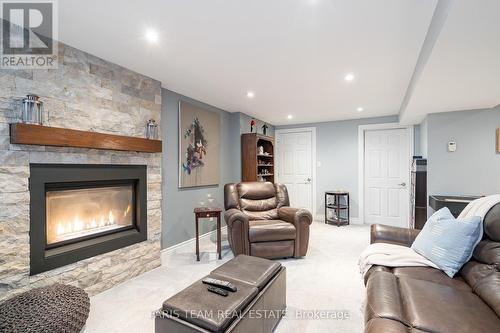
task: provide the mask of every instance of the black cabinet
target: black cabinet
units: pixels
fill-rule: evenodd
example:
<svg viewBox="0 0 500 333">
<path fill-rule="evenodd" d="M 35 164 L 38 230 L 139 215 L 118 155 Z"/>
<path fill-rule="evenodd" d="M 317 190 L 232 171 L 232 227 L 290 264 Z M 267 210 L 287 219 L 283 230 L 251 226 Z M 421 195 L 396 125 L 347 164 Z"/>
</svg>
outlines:
<svg viewBox="0 0 500 333">
<path fill-rule="evenodd" d="M 422 229 L 424 225 L 427 220 L 427 173 L 426 169 L 427 165 L 427 160 L 420 158 L 414 158 L 412 168 L 412 190 L 411 194 L 412 200 L 412 214 L 414 228 L 418 229 Z"/>
<path fill-rule="evenodd" d="M 429 205 L 436 211 L 444 207 L 447 207 L 455 218 L 457 218 L 464 208 L 472 201 L 476 199 L 480 198 L 480 196 L 450 196 L 434 195 L 430 195 L 429 198 Z"/>
<path fill-rule="evenodd" d="M 341 191 L 326 191 L 325 194 L 325 223 L 330 224 L 334 224 L 338 226 L 343 225 L 348 225 L 350 218 L 350 206 L 349 193 Z"/>
</svg>

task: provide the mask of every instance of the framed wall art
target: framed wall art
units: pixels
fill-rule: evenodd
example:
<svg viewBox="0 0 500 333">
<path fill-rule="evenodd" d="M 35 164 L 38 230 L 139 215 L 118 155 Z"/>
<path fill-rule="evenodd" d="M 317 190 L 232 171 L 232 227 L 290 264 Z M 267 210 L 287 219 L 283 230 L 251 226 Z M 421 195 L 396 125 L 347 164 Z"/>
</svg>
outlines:
<svg viewBox="0 0 500 333">
<path fill-rule="evenodd" d="M 220 115 L 184 101 L 179 101 L 179 188 L 183 188 L 214 185 L 218 185 L 220 176 Z"/>
</svg>

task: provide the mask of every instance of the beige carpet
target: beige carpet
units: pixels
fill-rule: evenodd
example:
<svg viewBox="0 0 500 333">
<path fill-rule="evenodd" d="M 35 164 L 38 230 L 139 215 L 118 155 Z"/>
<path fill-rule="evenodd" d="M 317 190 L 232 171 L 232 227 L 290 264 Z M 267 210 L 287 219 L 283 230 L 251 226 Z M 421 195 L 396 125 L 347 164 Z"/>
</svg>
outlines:
<svg viewBox="0 0 500 333">
<path fill-rule="evenodd" d="M 280 323 L 274 332 L 344 332 L 354 333 L 363 331 L 363 304 L 365 292 L 361 277 L 358 272 L 357 258 L 369 241 L 369 227 L 363 226 L 334 227 L 320 222 L 314 222 L 312 226 L 308 253 L 305 258 L 280 260 L 287 268 L 287 316 Z M 195 261 L 194 246 L 190 244 L 179 247 L 166 256 L 166 265 L 135 278 L 91 298 L 91 313 L 84 332 L 154 332 L 153 311 L 160 308 L 163 300 L 173 295 L 232 257 L 227 243 L 223 244 L 223 260 L 216 260 L 214 239 L 204 238 L 201 243 L 202 254 L 200 263 Z"/>
</svg>

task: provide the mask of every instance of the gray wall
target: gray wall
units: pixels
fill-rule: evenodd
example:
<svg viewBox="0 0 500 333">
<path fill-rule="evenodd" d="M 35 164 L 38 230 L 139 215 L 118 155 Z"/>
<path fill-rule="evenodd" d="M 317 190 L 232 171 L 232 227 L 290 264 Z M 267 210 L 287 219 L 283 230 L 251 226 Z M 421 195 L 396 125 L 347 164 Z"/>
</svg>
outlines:
<svg viewBox="0 0 500 333">
<path fill-rule="evenodd" d="M 317 167 L 316 191 L 317 205 L 317 210 L 316 214 L 324 215 L 324 192 L 328 190 L 339 189 L 350 191 L 351 207 L 351 216 L 355 218 L 359 217 L 358 170 L 358 126 L 369 124 L 398 122 L 398 116 L 389 116 L 385 117 L 371 118 L 354 120 L 316 123 L 295 125 L 291 126 L 277 126 L 276 129 L 311 127 L 316 127 L 316 140 L 317 162 L 321 162 L 321 167 Z"/>
<path fill-rule="evenodd" d="M 421 139 L 420 135 L 421 135 L 420 125 L 414 125 L 414 155 L 420 155 L 421 151 L 420 144 Z"/>
<path fill-rule="evenodd" d="M 486 195 L 500 193 L 500 155 L 496 151 L 496 129 L 500 127 L 500 106 L 493 109 L 439 113 L 427 115 L 426 122 L 428 142 L 427 146 L 428 168 L 428 194 L 457 195 Z M 448 141 L 455 141 L 457 145 L 457 152 L 447 152 L 447 145 Z"/>
<path fill-rule="evenodd" d="M 163 205 L 162 234 L 162 248 L 164 249 L 195 237 L 195 230 L 193 208 L 200 205 L 200 202 L 206 202 L 207 194 L 212 194 L 219 206 L 223 208 L 223 184 L 241 181 L 241 154 L 240 135 L 249 131 L 249 121 L 253 118 L 243 113 L 230 113 L 224 110 L 208 105 L 171 91 L 162 88 L 162 116 L 161 120 L 163 147 L 162 171 L 163 175 Z M 179 153 L 178 105 L 181 100 L 186 101 L 203 108 L 221 114 L 221 134 L 220 181 L 218 186 L 212 186 L 182 189 L 178 189 Z M 215 223 L 203 221 L 200 225 L 200 234 L 215 230 Z M 260 134 L 263 122 L 256 118 Z M 268 135 L 274 133 L 274 127 L 270 125 Z"/>
<path fill-rule="evenodd" d="M 200 202 L 206 202 L 207 194 L 213 194 L 219 206 L 223 206 L 223 188 L 226 183 L 237 181 L 240 177 L 240 143 L 240 137 L 239 114 L 227 112 L 162 88 L 162 103 L 163 157 L 163 207 L 162 236 L 162 248 L 166 248 L 195 237 L 195 230 L 193 208 L 200 205 Z M 180 100 L 189 102 L 202 108 L 221 114 L 221 133 L 220 182 L 218 186 L 212 186 L 183 189 L 178 188 L 179 147 L 178 112 L 178 105 Z M 200 234 L 205 233 L 215 229 L 215 223 L 203 221 L 200 225 Z"/>
<path fill-rule="evenodd" d="M 250 133 L 250 122 L 253 118 L 254 119 L 256 120 L 256 124 L 255 128 L 256 128 L 258 134 L 263 134 L 262 126 L 266 123 L 260 120 L 243 113 L 239 113 L 240 119 L 240 132 L 241 134 L 246 133 Z M 269 136 L 274 136 L 274 132 L 275 128 L 274 126 L 268 123 L 266 124 L 270 127 L 267 130 L 266 135 Z"/>
</svg>

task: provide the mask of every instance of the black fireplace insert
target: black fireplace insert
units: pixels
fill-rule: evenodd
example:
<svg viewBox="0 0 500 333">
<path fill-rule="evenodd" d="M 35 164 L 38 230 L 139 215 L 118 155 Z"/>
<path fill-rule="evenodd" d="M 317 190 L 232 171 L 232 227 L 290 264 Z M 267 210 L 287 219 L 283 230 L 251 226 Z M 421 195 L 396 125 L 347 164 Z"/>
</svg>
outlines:
<svg viewBox="0 0 500 333">
<path fill-rule="evenodd" d="M 30 164 L 30 274 L 33 275 L 143 241 L 147 240 L 147 167 L 143 165 L 85 165 L 63 164 Z"/>
</svg>

